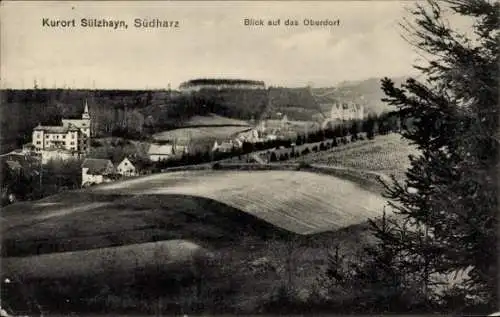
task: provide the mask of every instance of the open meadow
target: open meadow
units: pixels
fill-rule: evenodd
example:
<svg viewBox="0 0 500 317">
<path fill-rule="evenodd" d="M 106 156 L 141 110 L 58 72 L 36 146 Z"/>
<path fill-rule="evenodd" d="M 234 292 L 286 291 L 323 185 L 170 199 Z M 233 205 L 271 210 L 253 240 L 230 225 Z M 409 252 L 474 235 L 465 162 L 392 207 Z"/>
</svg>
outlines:
<svg viewBox="0 0 500 317">
<path fill-rule="evenodd" d="M 252 127 L 244 126 L 225 126 L 221 127 L 189 127 L 170 130 L 154 134 L 152 139 L 156 141 L 181 140 L 190 140 L 190 142 L 195 142 L 204 140 L 219 139 L 226 139 L 238 133 L 250 130 Z"/>
<path fill-rule="evenodd" d="M 205 116 L 194 116 L 183 123 L 182 127 L 175 129 L 159 132 L 153 135 L 152 139 L 156 141 L 191 140 L 189 142 L 197 143 L 205 140 L 224 139 L 231 137 L 238 133 L 249 130 L 252 128 L 246 121 L 220 116 L 213 114 L 209 114 Z"/>
<path fill-rule="evenodd" d="M 353 183 L 330 176 L 298 171 L 190 171 L 157 175 L 116 183 L 102 185 L 91 190 L 96 193 L 109 194 L 146 195 L 151 194 L 160 195 L 171 194 L 195 196 L 211 199 L 246 212 L 278 227 L 300 234 L 307 234 L 338 229 L 379 215 L 385 203 L 384 199 L 372 193 L 362 189 Z"/>
<path fill-rule="evenodd" d="M 162 173 L 98 186 L 84 190 L 67 192 L 30 203 L 15 204 L 5 208 L 2 220 L 2 277 L 21 279 L 34 293 L 48 311 L 56 312 L 86 307 L 97 312 L 104 307 L 117 311 L 145 312 L 157 298 L 141 299 L 140 287 L 151 287 L 161 282 L 170 287 L 162 296 L 162 301 L 172 313 L 193 312 L 199 303 L 205 311 L 217 312 L 215 296 L 222 296 L 221 311 L 254 312 L 282 285 L 290 283 L 305 296 L 311 292 L 327 263 L 329 251 L 337 244 L 353 254 L 371 240 L 364 225 L 358 224 L 382 214 L 384 200 L 350 182 L 325 175 L 299 171 L 213 171 L 208 170 Z M 79 299 L 69 303 L 64 300 L 69 293 Z"/>
</svg>

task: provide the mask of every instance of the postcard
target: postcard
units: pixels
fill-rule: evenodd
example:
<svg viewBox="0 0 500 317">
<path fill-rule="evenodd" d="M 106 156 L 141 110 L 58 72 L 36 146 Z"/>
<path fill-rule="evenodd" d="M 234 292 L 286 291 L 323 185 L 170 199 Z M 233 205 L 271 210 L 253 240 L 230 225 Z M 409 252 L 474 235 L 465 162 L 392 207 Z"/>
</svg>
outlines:
<svg viewBox="0 0 500 317">
<path fill-rule="evenodd" d="M 498 310 L 497 188 L 498 158 L 498 62 L 499 6 L 494 0 L 376 1 L 6 1 L 1 3 L 1 110 L 0 114 L 1 212 L 1 316 L 184 315 L 326 314 L 451 313 L 488 315 Z"/>
</svg>

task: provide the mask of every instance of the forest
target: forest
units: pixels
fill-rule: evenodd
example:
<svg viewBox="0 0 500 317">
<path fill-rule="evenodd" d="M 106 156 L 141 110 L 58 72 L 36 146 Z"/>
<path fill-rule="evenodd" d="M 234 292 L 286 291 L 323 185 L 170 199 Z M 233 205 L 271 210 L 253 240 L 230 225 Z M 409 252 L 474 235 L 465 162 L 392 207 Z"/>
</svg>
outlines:
<svg viewBox="0 0 500 317">
<path fill-rule="evenodd" d="M 267 90 L 256 90 L 230 89 L 218 91 L 204 90 L 190 94 L 180 94 L 172 90 L 144 91 L 110 90 L 31 89 L 27 90 L 1 90 L 1 99 L 0 112 L 1 116 L 0 127 L 2 132 L 0 142 L 1 153 L 5 153 L 20 147 L 24 144 L 30 142 L 32 129 L 38 124 L 51 125 L 59 125 L 62 118 L 79 118 L 87 100 L 92 121 L 91 133 L 94 138 L 117 136 L 137 140 L 144 140 L 154 133 L 182 127 L 185 121 L 195 115 L 203 115 L 212 113 L 227 117 L 248 120 L 254 118 L 258 119 L 266 108 L 268 101 L 268 95 Z"/>
</svg>

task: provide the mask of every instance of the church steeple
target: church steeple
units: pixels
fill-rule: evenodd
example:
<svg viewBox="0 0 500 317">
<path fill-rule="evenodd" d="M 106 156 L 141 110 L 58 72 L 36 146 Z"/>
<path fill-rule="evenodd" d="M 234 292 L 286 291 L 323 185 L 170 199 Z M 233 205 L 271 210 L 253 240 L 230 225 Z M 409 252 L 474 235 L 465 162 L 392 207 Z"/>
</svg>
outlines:
<svg viewBox="0 0 500 317">
<path fill-rule="evenodd" d="M 85 100 L 85 102 L 84 111 L 82 115 L 82 119 L 90 119 L 90 116 L 88 108 L 87 100 Z"/>
</svg>

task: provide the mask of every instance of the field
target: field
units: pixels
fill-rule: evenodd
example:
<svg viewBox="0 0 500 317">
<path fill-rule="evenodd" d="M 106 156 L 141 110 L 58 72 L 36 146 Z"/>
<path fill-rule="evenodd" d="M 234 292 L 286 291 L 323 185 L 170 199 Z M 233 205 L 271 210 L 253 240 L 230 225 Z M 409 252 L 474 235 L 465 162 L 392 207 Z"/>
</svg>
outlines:
<svg viewBox="0 0 500 317">
<path fill-rule="evenodd" d="M 326 151 L 311 153 L 292 160 L 289 162 L 297 162 L 304 161 L 313 164 L 318 164 L 330 166 L 341 166 L 360 170 L 378 172 L 388 176 L 395 175 L 397 179 L 404 179 L 406 170 L 410 163 L 408 155 L 418 155 L 418 150 L 407 141 L 401 138 L 400 134 L 390 134 L 379 136 L 372 140 L 365 140 L 345 145 L 332 148 Z"/>
<path fill-rule="evenodd" d="M 4 209 L 4 218 L 2 224 L 2 256 L 20 256 L 44 253 L 81 250 L 165 240 L 186 240 L 203 244 L 227 245 L 240 240 L 240 236 L 234 234 L 234 228 L 259 239 L 305 235 L 334 230 L 362 222 L 380 215 L 386 203 L 382 197 L 361 188 L 351 182 L 326 175 L 296 171 L 215 171 L 208 170 L 157 174 L 119 182 L 100 185 L 87 190 L 68 192 L 31 203 L 15 204 Z"/>
<path fill-rule="evenodd" d="M 153 139 L 157 141 L 187 140 L 189 140 L 195 143 L 199 141 L 217 139 L 226 139 L 232 136 L 237 133 L 246 131 L 252 128 L 251 127 L 245 126 L 214 126 L 212 127 L 192 127 L 176 129 L 157 133 L 153 135 Z"/>
<path fill-rule="evenodd" d="M 186 301 L 186 309 L 192 313 L 193 300 L 205 302 L 205 309 L 215 301 L 210 297 L 203 299 L 190 288 L 198 282 L 180 282 L 198 274 L 213 274 L 203 278 L 206 294 L 214 294 L 225 289 L 232 292 L 223 296 L 225 304 L 241 312 L 251 313 L 283 283 L 294 283 L 295 287 L 307 294 L 324 268 L 330 248 L 340 243 L 342 247 L 353 252 L 369 240 L 363 230 L 351 230 L 329 231 L 362 222 L 368 218 L 380 215 L 385 202 L 376 195 L 363 190 L 355 184 L 329 176 L 297 171 L 192 171 L 159 174 L 113 183 L 100 185 L 86 190 L 67 192 L 38 201 L 11 205 L 3 210 L 2 227 L 2 273 L 4 277 L 21 276 L 24 282 L 36 291 L 37 298 L 52 311 L 57 311 L 68 305 L 75 311 L 88 307 L 100 311 L 102 305 L 113 311 L 126 307 L 131 311 L 143 311 L 138 302 L 153 300 L 142 298 L 143 288 L 160 281 L 169 287 L 181 287 L 170 295 L 164 294 L 164 301 L 175 314 L 181 311 L 175 303 Z M 204 260 L 216 261 L 216 267 L 197 269 L 195 261 L 201 253 Z M 78 303 L 64 303 L 66 292 L 79 299 Z M 138 268 L 144 275 L 142 285 L 137 282 Z M 95 299 L 96 292 L 102 294 L 111 294 Z M 114 298 L 119 302 L 110 302 Z M 84 281 L 86 286 L 79 286 Z"/>
<path fill-rule="evenodd" d="M 92 191 L 101 193 L 139 195 L 153 194 L 158 195 L 173 194 L 203 197 L 217 201 L 255 216 L 283 229 L 301 234 L 308 234 L 338 229 L 379 215 L 385 203 L 383 199 L 372 193 L 364 190 L 352 183 L 329 176 L 306 172 L 288 171 L 190 171 L 156 175 L 124 182 L 102 185 Z"/>
<path fill-rule="evenodd" d="M 182 125 L 185 127 L 218 126 L 245 126 L 249 127 L 249 123 L 245 121 L 211 114 L 206 116 L 193 116 Z"/>
<path fill-rule="evenodd" d="M 272 236 L 288 236 L 287 232 L 246 213 L 209 199 L 179 195 L 150 195 L 146 196 L 95 194 L 84 192 L 68 192 L 61 195 L 53 196 L 30 206 L 26 204 L 14 205 L 5 208 L 6 215 L 2 225 L 2 256 L 24 256 L 45 253 L 82 250 L 168 240 L 186 240 L 205 246 L 218 247 L 230 245 L 241 240 L 239 232 L 234 233 L 234 228 L 239 228 L 242 233 L 261 239 Z"/>
<path fill-rule="evenodd" d="M 189 241 L 179 240 L 170 240 L 166 241 L 135 244 L 131 244 L 123 246 L 102 248 L 83 251 L 76 251 L 52 253 L 33 256 L 7 258 L 3 260 L 2 269 L 6 275 L 21 275 L 25 278 L 29 278 L 42 276 L 52 278 L 68 276 L 85 276 L 88 272 L 101 273 L 112 263 L 116 265 L 120 262 L 120 269 L 125 270 L 131 270 L 137 267 L 144 267 L 151 263 L 157 262 L 164 266 L 167 266 L 188 261 L 196 256 L 198 252 L 203 253 L 203 249 L 198 245 Z M 54 271 L 54 267 L 60 268 Z"/>
</svg>

